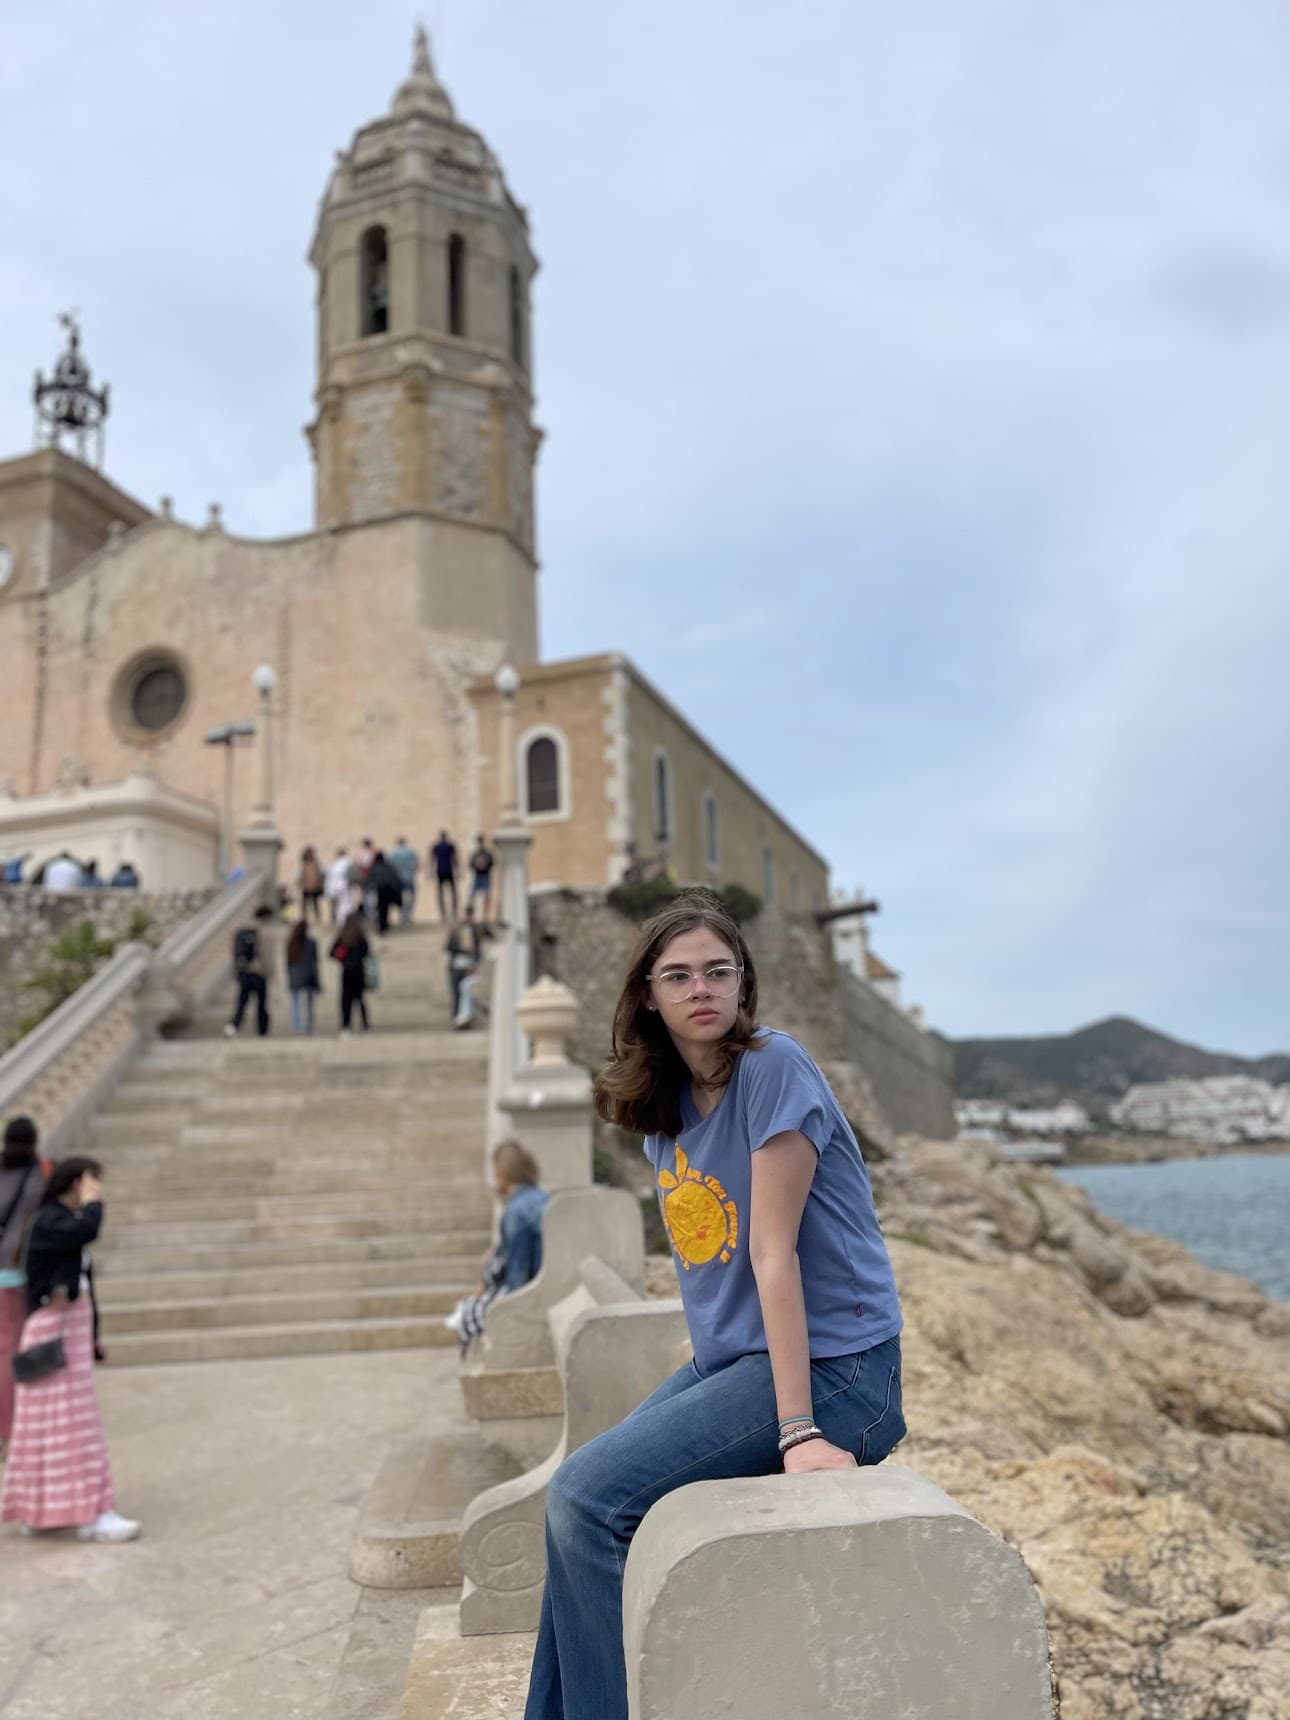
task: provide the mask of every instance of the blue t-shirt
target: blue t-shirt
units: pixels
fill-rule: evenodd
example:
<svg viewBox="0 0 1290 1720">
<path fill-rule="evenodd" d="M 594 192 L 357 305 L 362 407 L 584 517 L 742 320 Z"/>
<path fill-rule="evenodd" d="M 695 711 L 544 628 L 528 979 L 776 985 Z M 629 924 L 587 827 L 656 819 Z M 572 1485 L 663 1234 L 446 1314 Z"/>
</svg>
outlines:
<svg viewBox="0 0 1290 1720">
<path fill-rule="evenodd" d="M 871 1186 L 856 1139 L 823 1074 L 798 1042 L 781 1032 L 759 1028 L 760 1049 L 749 1048 L 737 1059 L 731 1080 L 715 1109 L 702 1119 L 687 1086 L 682 1095 L 683 1128 L 680 1137 L 648 1135 L 643 1146 L 655 1172 L 663 1217 L 670 1239 L 698 1371 L 706 1376 L 744 1355 L 768 1350 L 760 1299 L 747 1248 L 752 1153 L 783 1132 L 801 1131 L 820 1155 L 803 1214 L 797 1244 L 812 1359 L 851 1355 L 879 1344 L 901 1331 L 902 1318 L 891 1265 L 874 1207 Z"/>
</svg>

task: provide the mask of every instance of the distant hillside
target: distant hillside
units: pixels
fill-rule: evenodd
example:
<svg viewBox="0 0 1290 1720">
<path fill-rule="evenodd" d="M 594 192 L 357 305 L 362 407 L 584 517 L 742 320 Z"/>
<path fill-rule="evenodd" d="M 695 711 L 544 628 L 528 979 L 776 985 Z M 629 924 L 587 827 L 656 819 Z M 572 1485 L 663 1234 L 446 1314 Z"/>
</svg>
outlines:
<svg viewBox="0 0 1290 1720">
<path fill-rule="evenodd" d="M 1003 1038 L 950 1041 L 954 1053 L 956 1086 L 959 1097 L 1001 1098 L 1017 1104 L 1049 1105 L 1069 1096 L 1098 1114 L 1135 1083 L 1230 1074 L 1257 1075 L 1274 1082 L 1290 1082 L 1290 1054 L 1251 1059 L 1215 1053 L 1178 1041 L 1126 1017 L 1112 1017 L 1067 1035 L 1026 1038 Z"/>
</svg>

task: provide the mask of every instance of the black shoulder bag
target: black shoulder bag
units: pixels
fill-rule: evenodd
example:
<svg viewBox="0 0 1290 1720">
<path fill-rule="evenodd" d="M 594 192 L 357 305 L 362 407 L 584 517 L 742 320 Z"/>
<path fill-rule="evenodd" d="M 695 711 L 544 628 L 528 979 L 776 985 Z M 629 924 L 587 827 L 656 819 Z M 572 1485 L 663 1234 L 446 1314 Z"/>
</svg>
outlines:
<svg viewBox="0 0 1290 1720">
<path fill-rule="evenodd" d="M 33 1345 L 14 1354 L 11 1361 L 13 1377 L 18 1384 L 34 1383 L 67 1369 L 67 1360 L 63 1341 L 70 1304 L 70 1298 L 64 1307 L 60 1332 L 57 1336 Z M 24 1264 L 32 1226 L 29 1224 L 24 1244 Z"/>
</svg>

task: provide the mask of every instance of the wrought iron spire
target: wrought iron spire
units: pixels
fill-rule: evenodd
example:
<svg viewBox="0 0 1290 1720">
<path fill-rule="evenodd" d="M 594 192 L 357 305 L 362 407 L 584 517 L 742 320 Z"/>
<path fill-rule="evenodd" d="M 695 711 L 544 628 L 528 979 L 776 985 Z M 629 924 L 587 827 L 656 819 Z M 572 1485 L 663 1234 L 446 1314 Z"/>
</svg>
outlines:
<svg viewBox="0 0 1290 1720">
<path fill-rule="evenodd" d="M 48 379 L 38 369 L 33 386 L 36 446 L 62 446 L 66 438 L 77 458 L 97 468 L 102 468 L 105 421 L 109 411 L 109 388 L 105 383 L 100 390 L 93 389 L 90 369 L 81 351 L 78 314 L 75 310 L 59 314 L 58 322 L 67 332 L 67 344 Z"/>
</svg>

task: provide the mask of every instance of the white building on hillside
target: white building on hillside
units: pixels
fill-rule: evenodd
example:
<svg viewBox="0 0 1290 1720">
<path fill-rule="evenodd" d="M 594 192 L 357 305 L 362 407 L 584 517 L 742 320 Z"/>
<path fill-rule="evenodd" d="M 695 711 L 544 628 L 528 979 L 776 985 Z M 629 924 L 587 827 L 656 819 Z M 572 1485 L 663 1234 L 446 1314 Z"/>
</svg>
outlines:
<svg viewBox="0 0 1290 1720">
<path fill-rule="evenodd" d="M 1111 1110 L 1112 1121 L 1120 1128 L 1230 1144 L 1245 1141 L 1290 1139 L 1290 1086 L 1277 1086 L 1256 1077 L 1237 1075 L 1134 1085 Z"/>
</svg>

